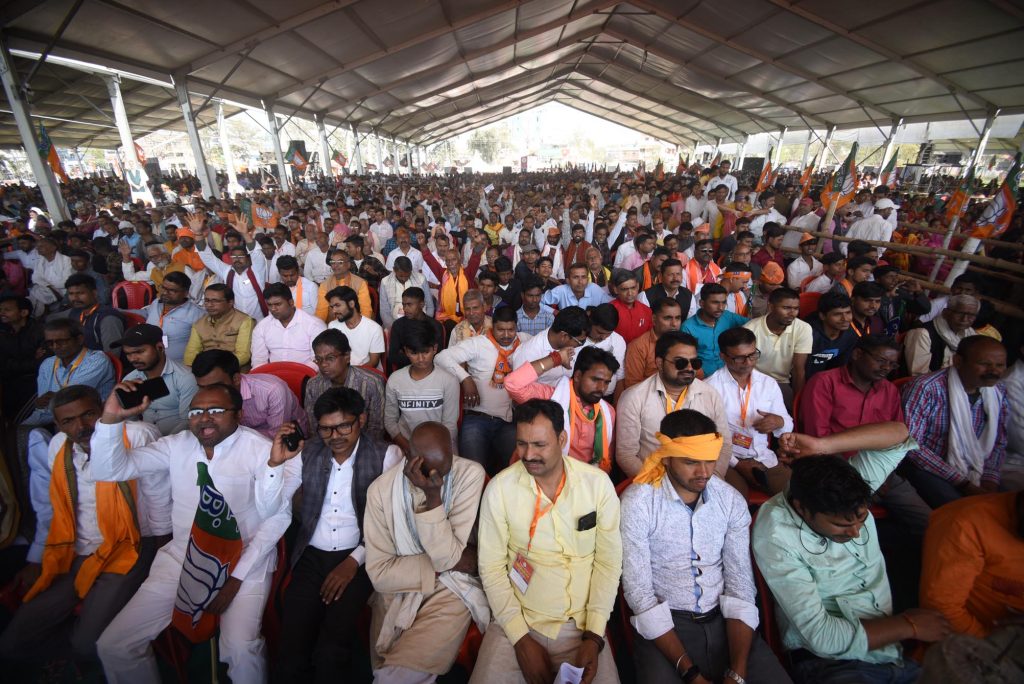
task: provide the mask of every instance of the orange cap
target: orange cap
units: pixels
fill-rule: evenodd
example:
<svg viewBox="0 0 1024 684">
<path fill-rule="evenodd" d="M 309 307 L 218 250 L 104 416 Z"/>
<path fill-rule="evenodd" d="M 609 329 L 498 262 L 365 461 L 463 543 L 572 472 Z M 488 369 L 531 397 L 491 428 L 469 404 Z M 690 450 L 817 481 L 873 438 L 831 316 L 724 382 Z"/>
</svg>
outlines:
<svg viewBox="0 0 1024 684">
<path fill-rule="evenodd" d="M 762 268 L 760 279 L 761 282 L 767 284 L 782 284 L 784 280 L 784 273 L 782 268 L 777 263 L 769 261 Z"/>
</svg>

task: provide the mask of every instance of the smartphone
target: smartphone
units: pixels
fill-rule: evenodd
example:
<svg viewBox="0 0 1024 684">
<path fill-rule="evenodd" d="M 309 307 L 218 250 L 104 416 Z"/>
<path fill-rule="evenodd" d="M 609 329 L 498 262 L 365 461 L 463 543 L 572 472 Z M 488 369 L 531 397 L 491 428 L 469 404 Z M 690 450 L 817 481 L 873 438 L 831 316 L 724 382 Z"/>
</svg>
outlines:
<svg viewBox="0 0 1024 684">
<path fill-rule="evenodd" d="M 294 432 L 287 434 L 282 437 L 282 444 L 290 451 L 294 451 L 298 450 L 300 442 L 305 439 L 305 437 L 296 421 L 292 421 Z"/>
<path fill-rule="evenodd" d="M 170 392 L 162 376 L 155 377 L 157 378 L 148 379 L 141 383 L 135 391 L 128 392 L 120 389 L 116 390 L 117 395 L 119 402 L 124 409 L 129 409 L 137 407 L 141 405 L 145 397 L 149 397 L 151 401 L 168 396 Z"/>
</svg>

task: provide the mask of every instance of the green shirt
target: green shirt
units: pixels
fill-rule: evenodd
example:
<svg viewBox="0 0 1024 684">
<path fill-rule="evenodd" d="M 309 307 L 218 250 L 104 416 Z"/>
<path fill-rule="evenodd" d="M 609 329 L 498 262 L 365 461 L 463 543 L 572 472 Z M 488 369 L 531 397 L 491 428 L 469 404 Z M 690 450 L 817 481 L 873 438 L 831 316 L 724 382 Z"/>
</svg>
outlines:
<svg viewBox="0 0 1024 684">
<path fill-rule="evenodd" d="M 786 650 L 806 649 L 823 658 L 881 663 L 901 661 L 901 649 L 896 643 L 869 651 L 866 632 L 859 619 L 891 616 L 892 599 L 873 515 L 869 513 L 858 538 L 844 544 L 826 540 L 812 531 L 780 492 L 761 507 L 754 526 L 752 543 L 755 559 L 776 601 L 782 638 Z M 873 490 L 877 490 L 909 451 L 918 447 L 912 438 L 903 443 L 882 451 L 861 451 L 849 461 Z"/>
</svg>

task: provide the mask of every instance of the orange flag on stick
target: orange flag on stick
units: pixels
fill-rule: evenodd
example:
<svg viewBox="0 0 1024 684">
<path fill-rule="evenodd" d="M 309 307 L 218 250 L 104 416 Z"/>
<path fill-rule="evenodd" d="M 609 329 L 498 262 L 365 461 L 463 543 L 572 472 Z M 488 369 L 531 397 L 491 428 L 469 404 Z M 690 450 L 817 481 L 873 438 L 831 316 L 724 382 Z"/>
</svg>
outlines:
<svg viewBox="0 0 1024 684">
<path fill-rule="evenodd" d="M 1017 208 L 1016 195 L 1018 191 L 1021 177 L 1021 164 L 1022 154 L 1018 152 L 1005 180 L 991 202 L 984 209 L 971 230 L 971 237 L 980 238 L 988 238 L 997 237 L 1006 231 Z"/>
</svg>

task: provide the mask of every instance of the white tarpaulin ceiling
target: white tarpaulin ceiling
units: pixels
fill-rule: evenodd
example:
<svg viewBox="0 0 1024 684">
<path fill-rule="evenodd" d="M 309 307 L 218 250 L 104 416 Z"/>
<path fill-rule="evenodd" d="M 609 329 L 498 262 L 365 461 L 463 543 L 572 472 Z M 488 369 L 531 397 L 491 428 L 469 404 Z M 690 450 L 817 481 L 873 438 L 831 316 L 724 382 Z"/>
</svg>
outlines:
<svg viewBox="0 0 1024 684">
<path fill-rule="evenodd" d="M 866 0 L 844 4 L 829 0 L 630 0 L 503 0 L 216 0 L 47 0 L 40 2 L 13 0 L 0 9 L 0 24 L 10 47 L 41 52 L 77 5 L 51 53 L 163 80 L 183 78 L 200 100 L 211 94 L 250 106 L 272 105 L 280 115 L 323 116 L 329 126 L 348 125 L 415 144 L 430 144 L 546 102 L 556 101 L 667 141 L 685 144 L 739 141 L 749 134 L 829 128 L 888 127 L 901 118 L 907 123 L 984 118 L 999 109 L 1004 115 L 1024 112 L 1024 8 L 1017 0 Z M 36 115 L 73 119 L 90 111 L 80 98 L 50 95 L 31 104 Z M 51 133 L 58 145 L 83 140 L 70 126 Z M 162 116 L 159 100 L 136 104 L 150 116 Z M 14 122 L 0 117 L 0 141 L 9 137 Z M 116 136 L 100 136 L 92 144 L 117 145 Z"/>
</svg>

